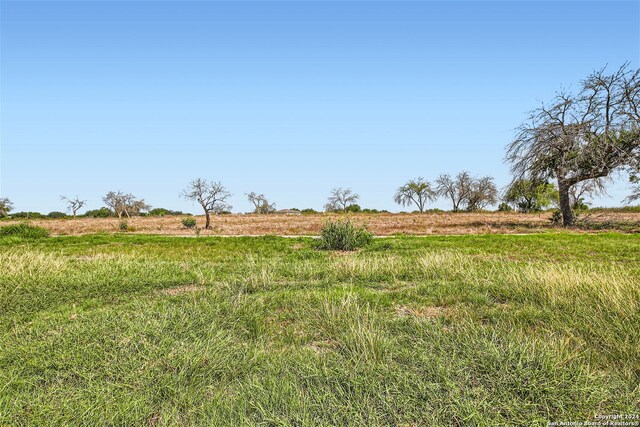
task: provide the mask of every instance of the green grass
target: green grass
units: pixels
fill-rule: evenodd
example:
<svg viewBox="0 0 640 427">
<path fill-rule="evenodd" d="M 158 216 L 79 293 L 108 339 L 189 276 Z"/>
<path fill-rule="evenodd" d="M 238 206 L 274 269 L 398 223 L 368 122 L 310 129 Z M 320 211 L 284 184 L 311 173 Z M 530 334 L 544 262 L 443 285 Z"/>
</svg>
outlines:
<svg viewBox="0 0 640 427">
<path fill-rule="evenodd" d="M 348 253 L 315 250 L 316 242 L 309 238 L 184 238 L 117 234 L 37 239 L 0 238 L 0 425 L 482 425 L 546 425 L 547 421 L 589 420 L 600 414 L 637 413 L 640 396 L 640 245 L 639 235 L 547 233 L 523 236 L 448 236 L 380 238 L 361 251 Z"/>
</svg>

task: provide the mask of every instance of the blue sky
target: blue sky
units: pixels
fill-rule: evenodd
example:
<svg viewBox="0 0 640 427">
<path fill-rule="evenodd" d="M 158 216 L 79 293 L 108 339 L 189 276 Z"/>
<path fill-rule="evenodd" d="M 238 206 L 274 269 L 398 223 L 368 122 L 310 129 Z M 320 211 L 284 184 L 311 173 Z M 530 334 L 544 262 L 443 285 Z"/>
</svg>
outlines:
<svg viewBox="0 0 640 427">
<path fill-rule="evenodd" d="M 130 192 L 154 206 L 196 212 L 198 208 L 178 195 L 191 179 L 198 177 L 221 181 L 232 190 L 234 211 L 249 211 L 245 192 L 264 193 L 281 208 L 322 208 L 332 187 L 350 187 L 361 196 L 362 207 L 401 210 L 391 199 L 396 188 L 408 179 L 421 176 L 431 180 L 441 173 L 468 170 L 474 175 L 492 175 L 501 187 L 510 181 L 508 168 L 503 162 L 504 148 L 530 109 L 553 96 L 556 89 L 574 86 L 590 72 L 607 64 L 616 67 L 629 60 L 634 68 L 640 63 L 640 2 L 506 2 L 291 1 L 287 2 L 141 1 L 1 1 L 1 40 L 0 195 L 12 199 L 16 210 L 64 210 L 59 195 L 77 195 L 88 200 L 90 209 L 102 206 L 101 197 L 110 190 Z M 618 205 L 625 196 L 626 183 L 623 177 L 597 205 Z M 449 208 L 443 199 L 432 206 Z"/>
</svg>

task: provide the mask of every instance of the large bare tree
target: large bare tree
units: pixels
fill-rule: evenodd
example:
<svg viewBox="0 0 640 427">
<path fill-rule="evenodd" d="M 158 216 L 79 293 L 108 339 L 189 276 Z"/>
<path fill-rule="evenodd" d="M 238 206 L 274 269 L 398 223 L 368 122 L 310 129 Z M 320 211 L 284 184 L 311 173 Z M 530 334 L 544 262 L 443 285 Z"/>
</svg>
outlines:
<svg viewBox="0 0 640 427">
<path fill-rule="evenodd" d="M 254 191 L 246 195 L 248 199 L 254 206 L 254 213 L 260 214 L 264 214 L 273 213 L 275 210 L 275 203 L 269 203 L 268 199 L 262 194 L 256 194 Z"/>
<path fill-rule="evenodd" d="M 124 214 L 128 217 L 139 214 L 142 211 L 148 210 L 152 207 L 145 203 L 143 199 L 138 200 L 130 193 L 124 193 L 120 191 L 115 192 L 110 190 L 103 198 L 103 202 L 121 219 Z"/>
<path fill-rule="evenodd" d="M 9 198 L 0 198 L 0 218 L 8 216 L 8 213 L 13 209 L 13 205 Z"/>
<path fill-rule="evenodd" d="M 427 202 L 435 200 L 437 197 L 437 192 L 432 188 L 431 183 L 425 180 L 421 177 L 410 180 L 402 186 L 398 188 L 394 196 L 394 201 L 398 204 L 405 206 L 415 204 L 420 212 L 424 212 Z"/>
<path fill-rule="evenodd" d="M 77 212 L 86 204 L 86 200 L 81 200 L 76 194 L 75 198 L 70 198 L 63 195 L 62 194 L 61 199 L 61 200 L 66 202 L 68 211 L 71 211 L 74 218 L 77 216 Z"/>
<path fill-rule="evenodd" d="M 507 147 L 506 161 L 510 164 L 514 179 L 544 180 L 555 179 L 558 185 L 560 206 L 564 226 L 572 225 L 575 220 L 571 207 L 571 188 L 580 182 L 607 177 L 616 170 L 630 169 L 637 165 L 640 153 L 640 70 L 632 70 L 626 64 L 610 74 L 605 68 L 592 73 L 581 83 L 579 91 L 573 93 L 566 91 L 558 93 L 550 103 L 542 105 L 531 112 L 528 120 L 519 127 L 516 137 Z"/>
<path fill-rule="evenodd" d="M 205 228 L 210 230 L 210 213 L 218 214 L 224 211 L 232 208 L 226 201 L 231 197 L 231 193 L 220 182 L 208 181 L 204 179 L 198 178 L 191 182 L 187 188 L 180 194 L 185 198 L 197 202 L 202 208 L 205 214 L 206 219 Z"/>
<path fill-rule="evenodd" d="M 473 181 L 473 179 L 468 171 L 462 171 L 454 178 L 447 174 L 440 175 L 436 180 L 436 191 L 439 196 L 450 199 L 452 203 L 452 208 L 454 212 L 458 212 L 464 204 L 471 192 Z"/>
<path fill-rule="evenodd" d="M 359 195 L 355 193 L 349 188 L 345 189 L 340 187 L 332 189 L 332 190 L 327 202 L 325 205 L 325 211 L 346 211 L 347 206 L 354 203 L 359 199 Z"/>
</svg>

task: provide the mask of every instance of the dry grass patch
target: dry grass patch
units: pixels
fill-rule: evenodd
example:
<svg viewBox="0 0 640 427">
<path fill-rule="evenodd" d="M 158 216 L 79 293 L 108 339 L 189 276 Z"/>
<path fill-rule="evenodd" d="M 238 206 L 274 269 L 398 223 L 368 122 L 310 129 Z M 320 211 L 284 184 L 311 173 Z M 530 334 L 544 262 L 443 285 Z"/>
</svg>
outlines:
<svg viewBox="0 0 640 427">
<path fill-rule="evenodd" d="M 201 286 L 193 285 L 183 285 L 185 286 L 176 287 L 162 290 L 161 292 L 166 295 L 175 296 L 186 293 L 190 293 L 204 290 L 205 288 Z"/>
</svg>

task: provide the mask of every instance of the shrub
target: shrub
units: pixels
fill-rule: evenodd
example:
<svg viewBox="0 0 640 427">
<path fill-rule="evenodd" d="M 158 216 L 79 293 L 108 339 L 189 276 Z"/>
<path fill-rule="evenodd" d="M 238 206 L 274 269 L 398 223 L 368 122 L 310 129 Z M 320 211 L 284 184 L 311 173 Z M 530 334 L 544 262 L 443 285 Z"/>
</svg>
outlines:
<svg viewBox="0 0 640 427">
<path fill-rule="evenodd" d="M 53 211 L 47 214 L 48 219 L 49 218 L 54 219 L 66 218 L 67 216 L 64 212 L 54 211 Z"/>
<path fill-rule="evenodd" d="M 354 213 L 360 212 L 362 210 L 360 206 L 357 204 L 351 204 L 345 208 L 345 212 L 349 212 Z"/>
<path fill-rule="evenodd" d="M 180 215 L 184 215 L 184 213 L 180 211 L 175 211 L 163 208 L 153 208 L 155 209 L 150 210 L 148 214 L 150 216 L 167 216 Z"/>
<path fill-rule="evenodd" d="M 28 224 L 22 223 L 1 227 L 0 228 L 0 236 L 12 236 L 24 238 L 29 238 L 33 239 L 40 238 L 44 238 L 49 236 L 49 231 L 43 227 L 33 226 Z"/>
<path fill-rule="evenodd" d="M 301 209 L 301 213 L 305 215 L 310 214 L 315 214 L 319 213 L 315 210 L 311 208 Z"/>
<path fill-rule="evenodd" d="M 85 213 L 84 216 L 88 217 L 97 218 L 107 218 L 113 216 L 113 213 L 108 209 L 109 208 L 103 207 L 102 208 L 94 210 L 90 210 Z"/>
<path fill-rule="evenodd" d="M 128 222 L 126 220 L 119 222 L 119 227 L 120 231 L 121 231 L 125 232 L 129 230 Z"/>
<path fill-rule="evenodd" d="M 183 218 L 181 221 L 182 225 L 187 228 L 190 229 L 194 228 L 196 226 L 196 222 L 195 218 Z"/>
<path fill-rule="evenodd" d="M 357 226 L 349 220 L 344 221 L 326 222 L 321 231 L 321 238 L 319 248 L 327 250 L 336 250 L 351 251 L 364 246 L 370 243 L 372 239 L 372 234 L 363 226 Z"/>
<path fill-rule="evenodd" d="M 550 221 L 554 224 L 558 224 L 562 223 L 562 214 L 560 210 L 554 210 L 550 219 Z"/>
<path fill-rule="evenodd" d="M 45 218 L 45 215 L 42 214 L 38 212 L 17 212 L 12 214 L 11 215 L 12 218 L 23 219 L 38 219 Z"/>
<path fill-rule="evenodd" d="M 502 202 L 498 207 L 498 211 L 501 212 L 509 212 L 513 211 L 513 209 L 508 203 Z"/>
</svg>

